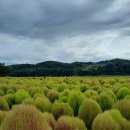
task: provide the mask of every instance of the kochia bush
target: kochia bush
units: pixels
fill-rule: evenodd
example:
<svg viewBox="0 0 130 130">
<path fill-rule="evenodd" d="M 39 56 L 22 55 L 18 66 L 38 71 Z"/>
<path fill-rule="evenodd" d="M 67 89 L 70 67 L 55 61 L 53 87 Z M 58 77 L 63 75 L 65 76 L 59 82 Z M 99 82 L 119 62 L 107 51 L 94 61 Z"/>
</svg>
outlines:
<svg viewBox="0 0 130 130">
<path fill-rule="evenodd" d="M 41 113 L 34 107 L 32 106 L 22 105 L 20 105 L 16 107 L 6 115 L 6 118 L 4 120 L 2 124 L 2 128 L 0 129 L 5 130 L 52 130 L 51 128 L 45 120 L 44 122 L 44 120 Z"/>
<path fill-rule="evenodd" d="M 73 116 L 74 115 L 74 111 L 73 110 L 68 103 L 65 103 L 55 102 L 52 107 L 52 112 L 56 119 L 58 119 L 60 116 L 65 115 Z"/>
<path fill-rule="evenodd" d="M 87 100 L 83 101 L 79 109 L 78 116 L 79 118 L 83 120 L 87 127 L 88 128 L 90 129 L 93 121 L 96 116 L 100 113 L 102 112 L 102 111 L 98 103 L 95 101 L 91 99 L 85 99 Z"/>
<path fill-rule="evenodd" d="M 130 122 L 124 118 L 123 117 L 119 111 L 120 110 L 115 110 L 117 109 L 113 110 L 115 109 L 111 110 L 110 109 L 109 113 L 116 122 L 120 125 L 120 129 L 123 130 L 130 130 Z"/>
<path fill-rule="evenodd" d="M 77 116 L 78 115 L 78 111 L 81 104 L 85 98 L 86 97 L 82 97 L 84 96 L 80 93 L 78 92 L 72 92 L 69 97 L 68 100 L 69 105 L 73 108 L 74 112 L 74 115 Z"/>
<path fill-rule="evenodd" d="M 28 92 L 22 89 L 23 90 L 18 90 L 15 95 L 15 103 L 17 104 L 21 104 L 23 100 L 28 99 L 26 98 L 30 98 L 30 96 Z"/>
<path fill-rule="evenodd" d="M 34 104 L 40 111 L 45 112 L 50 112 L 52 107 L 52 103 L 50 102 L 48 98 L 44 97 L 39 97 L 35 99 Z"/>
<path fill-rule="evenodd" d="M 43 94 L 44 95 L 43 89 L 39 87 L 31 87 L 31 89 L 30 87 L 28 91 L 29 93 L 33 98 L 35 95 L 36 94 Z"/>
<path fill-rule="evenodd" d="M 123 116 L 124 117 L 129 120 L 130 120 L 130 99 L 125 99 L 118 101 L 116 105 L 116 108 L 120 111 Z"/>
<path fill-rule="evenodd" d="M 91 98 L 92 99 L 97 100 L 98 97 L 98 93 L 96 91 L 92 90 L 88 90 L 84 93 L 87 98 Z"/>
<path fill-rule="evenodd" d="M 57 122 L 54 130 L 87 130 L 87 128 L 85 126 L 84 122 L 78 118 L 71 117 L 67 116 L 61 116 L 58 120 Z"/>
<path fill-rule="evenodd" d="M 53 115 L 53 114 L 46 112 L 45 111 L 42 115 L 44 119 L 45 120 L 46 120 L 51 128 L 54 129 L 54 127 L 56 123 L 56 121 Z"/>
<path fill-rule="evenodd" d="M 1 124 L 5 118 L 7 113 L 8 112 L 3 111 L 0 111 L 0 126 Z"/>
<path fill-rule="evenodd" d="M 1 89 L 0 92 L 0 96 L 4 96 L 5 94 Z"/>
<path fill-rule="evenodd" d="M 0 97 L 0 110 L 9 110 L 9 106 L 7 102 L 4 98 Z"/>
<path fill-rule="evenodd" d="M 10 108 L 12 108 L 12 107 L 15 103 L 15 94 L 6 94 L 3 98 L 6 100 Z"/>
<path fill-rule="evenodd" d="M 48 99 L 53 103 L 56 99 L 57 101 L 59 97 L 59 92 L 58 92 L 55 90 L 49 90 L 47 94 Z"/>
<path fill-rule="evenodd" d="M 92 124 L 92 130 L 120 130 L 120 125 L 113 119 L 109 113 L 105 112 L 106 113 L 100 114 L 94 119 L 94 120 Z"/>
<path fill-rule="evenodd" d="M 107 93 L 103 92 L 104 93 L 101 93 L 97 100 L 103 111 L 111 109 L 114 104 L 114 102 L 113 98 L 109 95 Z"/>
<path fill-rule="evenodd" d="M 130 95 L 130 89 L 129 89 L 126 87 L 122 87 L 122 89 L 121 87 L 117 93 L 117 99 L 121 100 L 122 98 L 123 100 L 126 95 Z"/>
</svg>

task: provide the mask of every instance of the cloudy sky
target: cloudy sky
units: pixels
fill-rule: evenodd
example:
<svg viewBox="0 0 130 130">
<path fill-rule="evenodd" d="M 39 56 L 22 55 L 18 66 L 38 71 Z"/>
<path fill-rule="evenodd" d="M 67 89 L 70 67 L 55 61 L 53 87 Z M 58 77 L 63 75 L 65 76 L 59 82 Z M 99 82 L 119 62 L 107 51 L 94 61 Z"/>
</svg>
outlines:
<svg viewBox="0 0 130 130">
<path fill-rule="evenodd" d="M 60 61 L 64 62 L 85 61 L 83 62 L 92 61 L 97 61 L 116 58 L 121 58 L 130 59 L 130 0 L 0 0 L 0 62 L 8 64 L 25 63 L 35 63 L 50 60 Z"/>
</svg>

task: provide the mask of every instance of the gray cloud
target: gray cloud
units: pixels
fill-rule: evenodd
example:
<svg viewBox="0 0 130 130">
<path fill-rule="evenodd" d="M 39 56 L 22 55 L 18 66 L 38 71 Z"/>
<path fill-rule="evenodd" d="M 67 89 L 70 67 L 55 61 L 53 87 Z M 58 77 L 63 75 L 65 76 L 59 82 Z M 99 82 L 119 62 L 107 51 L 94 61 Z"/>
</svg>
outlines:
<svg viewBox="0 0 130 130">
<path fill-rule="evenodd" d="M 129 53 L 130 48 L 129 44 L 130 38 L 130 0 L 75 0 L 38 0 L 1 0 L 0 5 L 0 61 L 8 64 L 17 63 L 36 63 L 41 61 L 50 60 L 56 60 L 65 62 L 82 61 L 97 61 L 106 59 L 117 58 L 130 58 L 130 55 L 125 55 Z"/>
</svg>

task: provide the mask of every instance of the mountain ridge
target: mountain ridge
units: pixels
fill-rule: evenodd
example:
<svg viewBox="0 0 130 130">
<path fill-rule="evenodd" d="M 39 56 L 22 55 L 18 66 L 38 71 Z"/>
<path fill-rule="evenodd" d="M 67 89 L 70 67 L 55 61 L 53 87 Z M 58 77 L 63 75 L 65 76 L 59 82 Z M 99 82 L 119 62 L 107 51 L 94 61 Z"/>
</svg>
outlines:
<svg viewBox="0 0 130 130">
<path fill-rule="evenodd" d="M 130 75 L 130 60 L 122 59 L 120 59 L 116 58 L 116 59 L 100 61 L 101 62 L 79 62 L 65 63 L 57 61 L 48 61 L 42 62 L 35 64 L 18 64 L 6 66 L 6 67 L 11 69 L 10 73 L 7 75 L 12 76 L 21 76 L 19 77 L 26 76 L 76 76 L 101 75 Z"/>
</svg>

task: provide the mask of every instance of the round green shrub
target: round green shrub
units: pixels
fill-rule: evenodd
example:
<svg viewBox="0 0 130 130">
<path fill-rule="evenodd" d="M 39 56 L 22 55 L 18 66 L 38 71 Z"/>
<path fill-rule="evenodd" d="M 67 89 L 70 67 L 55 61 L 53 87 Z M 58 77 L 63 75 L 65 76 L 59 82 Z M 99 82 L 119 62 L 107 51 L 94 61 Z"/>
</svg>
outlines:
<svg viewBox="0 0 130 130">
<path fill-rule="evenodd" d="M 58 101 L 60 102 L 67 103 L 68 101 L 68 97 L 67 96 L 64 96 L 60 97 Z"/>
<path fill-rule="evenodd" d="M 112 117 L 120 126 L 120 130 L 130 130 L 130 122 L 124 118 L 123 117 L 119 111 L 120 110 L 113 109 L 109 111 L 109 113 Z"/>
<path fill-rule="evenodd" d="M 22 89 L 23 90 L 18 90 L 15 94 L 15 103 L 17 104 L 21 104 L 23 100 L 27 99 L 25 98 L 30 98 L 30 96 L 28 92 Z"/>
<path fill-rule="evenodd" d="M 110 79 L 109 83 L 112 85 L 114 85 L 116 82 L 116 80 L 114 79 Z"/>
<path fill-rule="evenodd" d="M 14 94 L 15 93 L 13 89 L 8 89 L 6 93 L 7 94 Z"/>
<path fill-rule="evenodd" d="M 123 98 L 127 95 L 130 95 L 130 89 L 127 88 L 127 87 L 123 87 L 119 89 L 117 93 L 117 99 L 120 99 L 118 100 L 125 99 Z"/>
<path fill-rule="evenodd" d="M 105 93 L 106 93 L 112 97 L 115 103 L 116 101 L 117 103 L 117 98 L 115 94 L 112 90 L 110 91 L 111 90 L 106 90 Z"/>
<path fill-rule="evenodd" d="M 65 84 L 60 84 L 56 86 L 57 91 L 59 92 L 63 92 L 67 87 L 67 85 Z"/>
<path fill-rule="evenodd" d="M 98 97 L 98 93 L 96 91 L 92 90 L 88 90 L 84 93 L 87 98 L 91 98 L 92 99 L 97 100 Z"/>
<path fill-rule="evenodd" d="M 23 100 L 22 104 L 29 105 L 33 105 L 34 103 L 34 102 L 33 98 L 28 98 L 24 100 Z"/>
<path fill-rule="evenodd" d="M 71 92 L 69 89 L 67 89 L 63 91 L 60 95 L 61 97 L 64 96 L 69 96 Z"/>
<path fill-rule="evenodd" d="M 87 129 L 83 121 L 77 118 L 66 116 L 61 116 L 58 120 L 55 126 L 55 129 L 53 130 L 87 130 Z"/>
<path fill-rule="evenodd" d="M 9 110 L 9 106 L 7 102 L 4 98 L 0 97 L 0 110 Z"/>
<path fill-rule="evenodd" d="M 44 86 L 43 91 L 45 95 L 48 93 L 49 89 L 46 87 L 45 88 Z"/>
<path fill-rule="evenodd" d="M 112 118 L 110 114 L 105 112 L 105 113 L 97 115 L 92 124 L 92 130 L 120 130 L 120 125 Z"/>
<path fill-rule="evenodd" d="M 90 88 L 90 86 L 88 85 L 81 85 L 80 87 L 80 91 L 83 93 L 87 90 L 91 89 Z"/>
<path fill-rule="evenodd" d="M 36 94 L 40 94 L 44 95 L 43 89 L 39 87 L 31 87 L 31 89 L 30 87 L 28 91 L 29 93 L 33 98 L 35 95 Z"/>
<path fill-rule="evenodd" d="M 57 101 L 59 97 L 59 92 L 58 92 L 55 90 L 49 90 L 47 94 L 48 99 L 53 103 L 56 99 Z"/>
<path fill-rule="evenodd" d="M 5 94 L 1 89 L 0 92 L 0 96 L 4 96 Z"/>
<path fill-rule="evenodd" d="M 6 100 L 10 108 L 12 108 L 12 107 L 15 103 L 15 95 L 13 94 L 6 94 L 3 98 Z"/>
<path fill-rule="evenodd" d="M 2 90 L 5 94 L 8 89 L 7 84 L 3 83 L 5 84 L 3 84 L 0 86 L 0 90 Z"/>
<path fill-rule="evenodd" d="M 35 99 L 39 97 L 43 98 L 41 97 L 43 97 L 44 99 L 45 95 L 38 93 L 34 95 L 33 98 L 34 99 Z"/>
<path fill-rule="evenodd" d="M 24 105 L 20 105 L 16 107 L 11 111 L 7 114 L 2 124 L 2 130 L 52 130 L 51 128 L 45 120 L 44 122 L 44 120 L 41 113 L 34 107 L 32 106 Z"/>
<path fill-rule="evenodd" d="M 122 86 L 122 84 L 121 83 L 117 83 L 112 86 L 114 94 L 115 93 L 116 94 Z"/>
<path fill-rule="evenodd" d="M 45 112 L 50 112 L 52 107 L 52 103 L 49 101 L 50 100 L 45 97 L 39 97 L 35 99 L 34 104 L 40 111 Z"/>
<path fill-rule="evenodd" d="M 100 79 L 98 80 L 100 85 L 104 85 L 105 83 L 106 82 L 102 79 Z"/>
<path fill-rule="evenodd" d="M 95 101 L 91 99 L 87 99 L 83 101 L 79 109 L 78 116 L 79 118 L 83 120 L 86 125 L 86 127 L 90 129 L 93 121 L 96 116 L 100 113 L 102 112 L 102 111 L 98 103 Z"/>
<path fill-rule="evenodd" d="M 46 120 L 51 128 L 54 129 L 56 122 L 55 118 L 54 118 L 53 114 L 46 112 L 45 111 L 42 115 L 44 120 Z"/>
<path fill-rule="evenodd" d="M 73 110 L 68 103 L 66 103 L 54 102 L 53 106 L 52 107 L 52 112 L 55 117 L 55 119 L 58 119 L 60 116 L 65 115 L 73 116 L 74 115 L 74 111 Z"/>
<path fill-rule="evenodd" d="M 68 100 L 69 105 L 73 108 L 74 112 L 74 115 L 77 116 L 78 114 L 79 108 L 81 104 L 85 98 L 86 97 L 82 97 L 84 96 L 80 94 L 82 93 L 76 92 L 72 92 L 69 97 Z"/>
<path fill-rule="evenodd" d="M 104 93 L 101 93 L 97 100 L 103 111 L 108 110 L 112 108 L 114 104 L 114 102 L 113 98 L 109 95 L 107 93 L 103 92 Z"/>
<path fill-rule="evenodd" d="M 3 111 L 0 111 L 0 126 L 2 124 L 6 116 L 7 112 Z"/>
<path fill-rule="evenodd" d="M 130 99 L 130 95 L 126 95 L 124 99 Z"/>
<path fill-rule="evenodd" d="M 116 104 L 116 108 L 120 111 L 123 116 L 124 117 L 129 120 L 130 120 L 130 99 L 125 99 L 118 101 Z"/>
</svg>

